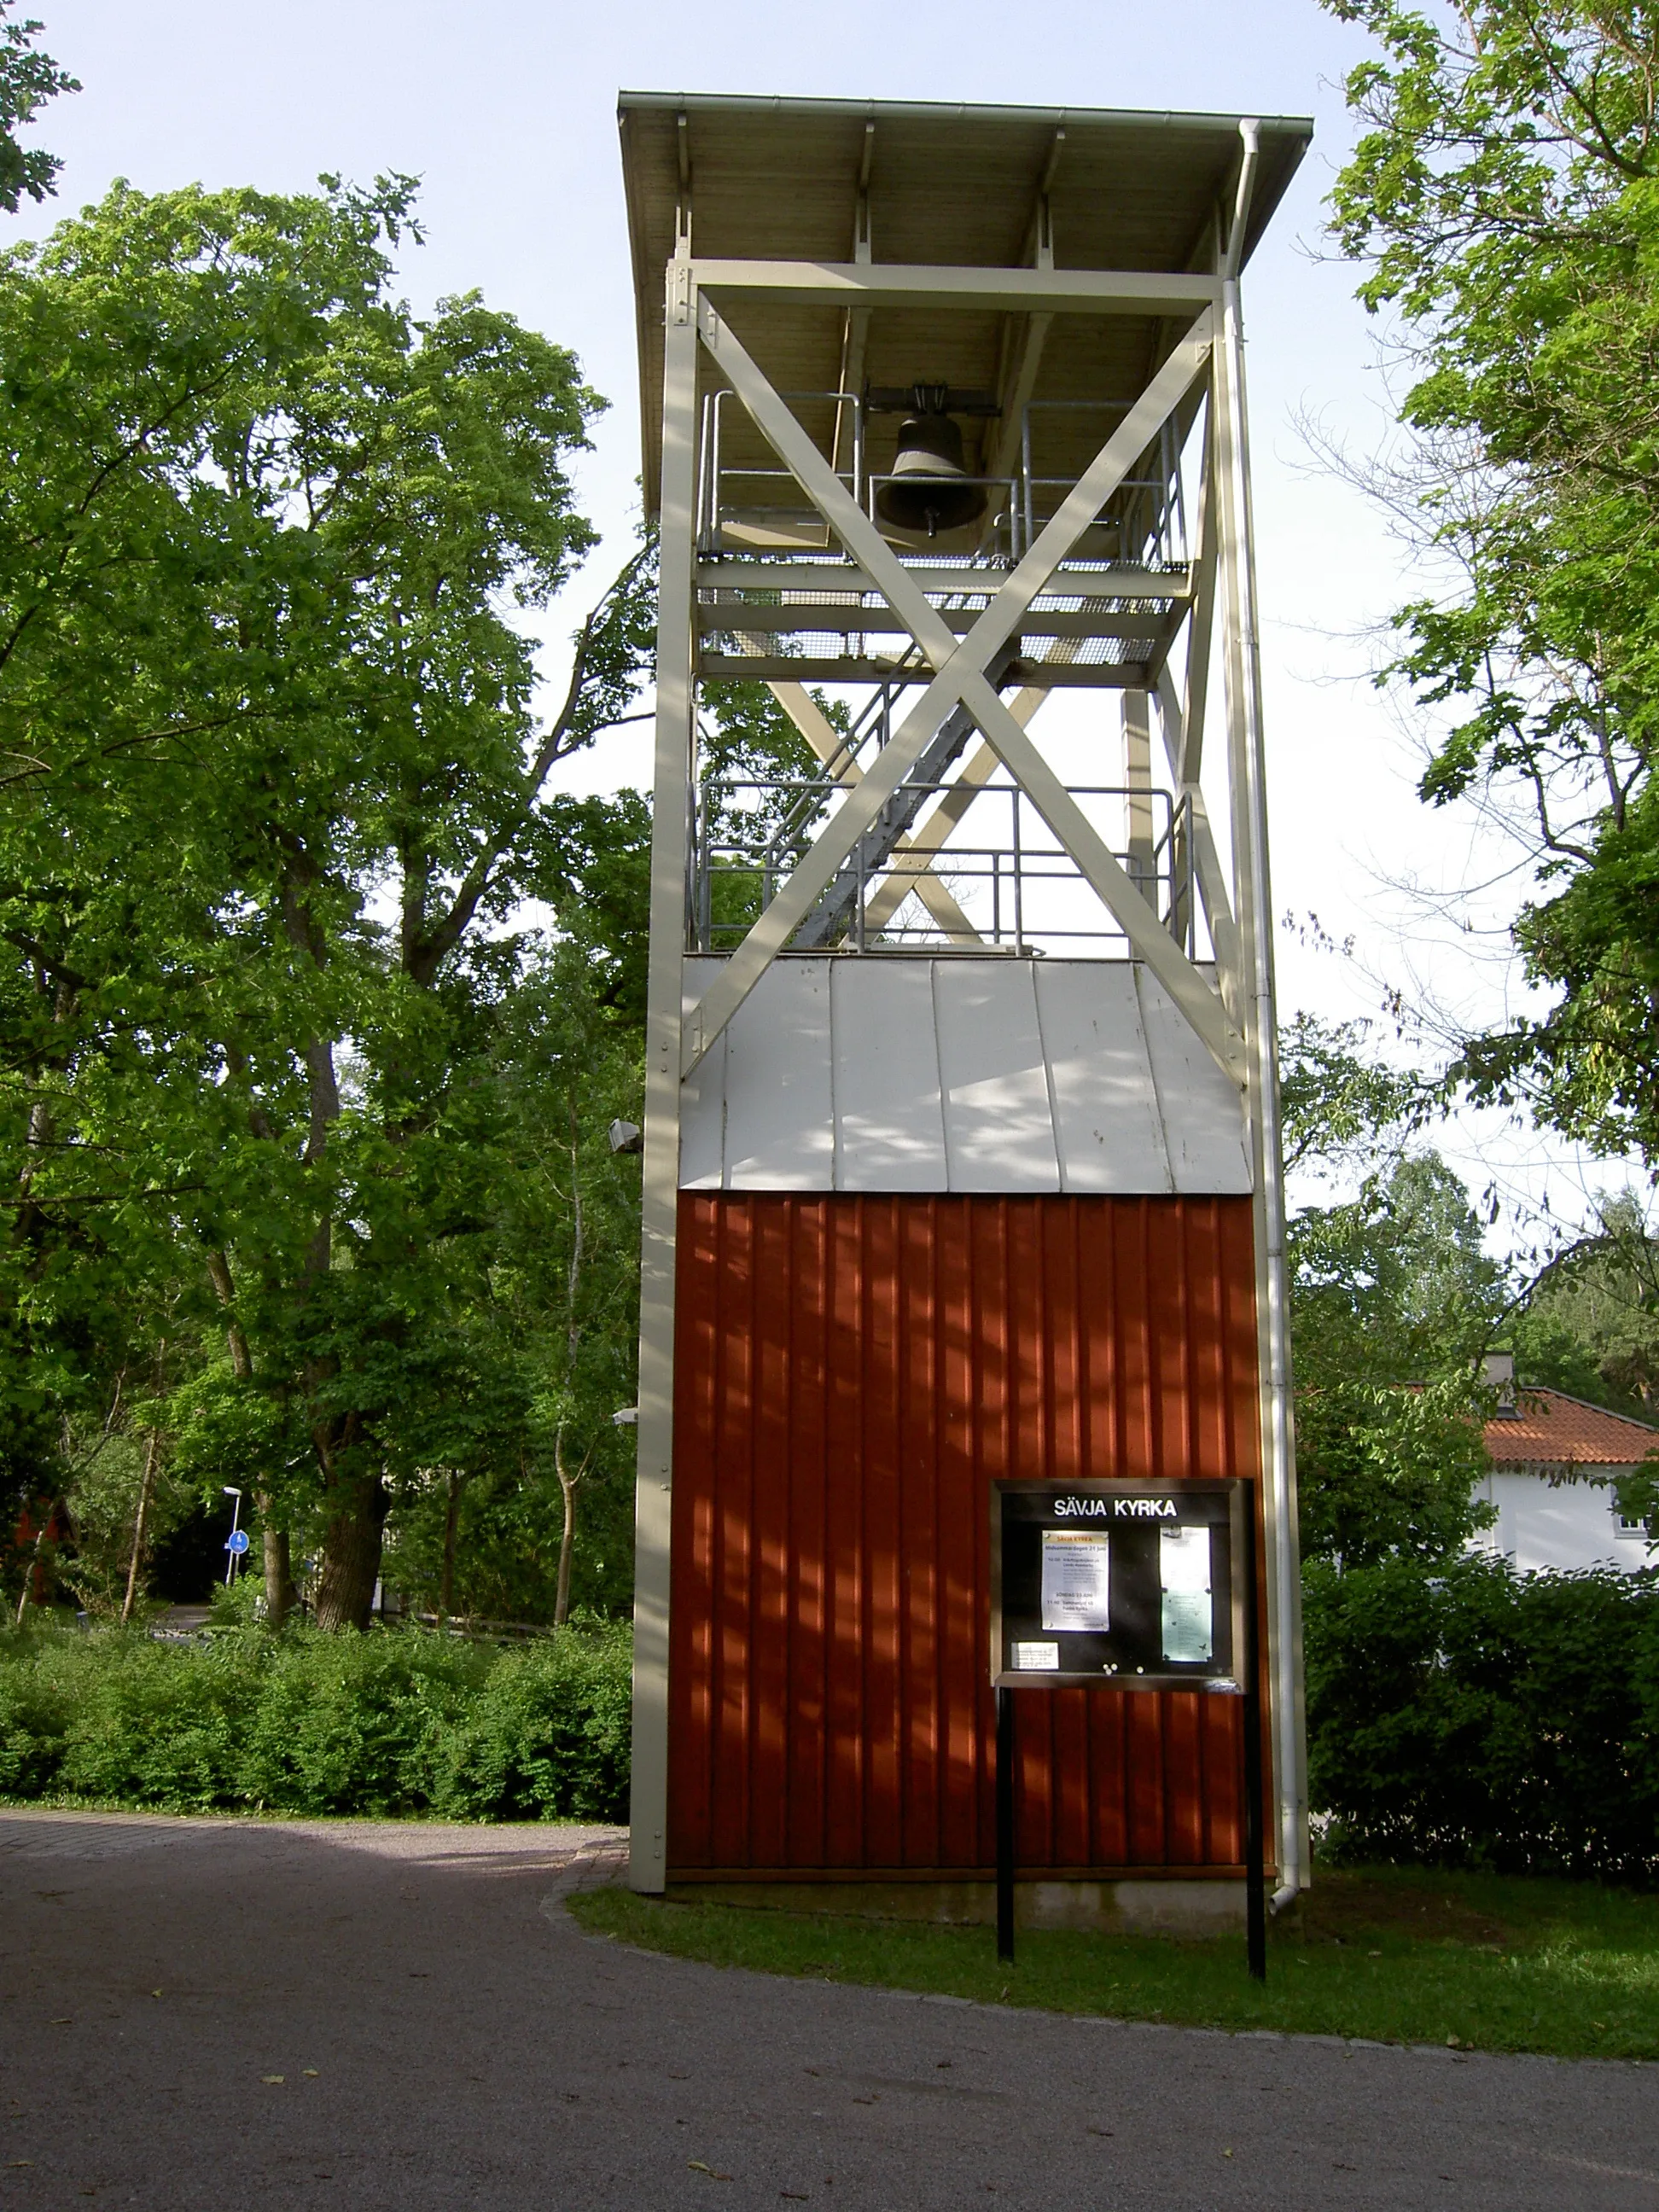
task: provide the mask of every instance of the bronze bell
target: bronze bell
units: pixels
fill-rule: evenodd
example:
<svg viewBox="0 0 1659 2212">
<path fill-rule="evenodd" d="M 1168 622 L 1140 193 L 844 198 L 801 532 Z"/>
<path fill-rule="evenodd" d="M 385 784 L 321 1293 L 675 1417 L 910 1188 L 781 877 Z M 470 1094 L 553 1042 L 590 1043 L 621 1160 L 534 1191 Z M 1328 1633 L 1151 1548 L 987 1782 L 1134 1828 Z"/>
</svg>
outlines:
<svg viewBox="0 0 1659 2212">
<path fill-rule="evenodd" d="M 968 479 L 961 428 L 946 413 L 930 410 L 908 414 L 900 425 L 892 474 L 877 492 L 876 510 L 878 518 L 896 529 L 929 537 L 960 528 L 981 518 L 988 504 L 986 488 Z"/>
</svg>

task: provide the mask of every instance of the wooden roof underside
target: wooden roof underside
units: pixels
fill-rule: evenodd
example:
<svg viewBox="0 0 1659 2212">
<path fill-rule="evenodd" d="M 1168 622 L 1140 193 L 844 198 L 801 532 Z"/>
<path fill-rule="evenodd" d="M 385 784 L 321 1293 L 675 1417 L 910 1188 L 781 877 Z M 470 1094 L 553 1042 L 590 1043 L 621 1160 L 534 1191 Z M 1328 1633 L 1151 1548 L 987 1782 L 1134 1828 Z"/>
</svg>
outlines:
<svg viewBox="0 0 1659 2212">
<path fill-rule="evenodd" d="M 619 113 L 638 318 L 644 479 L 648 513 L 656 511 L 660 438 L 664 265 L 672 253 L 684 165 L 689 173 L 694 254 L 700 258 L 851 262 L 860 174 L 867 171 L 872 258 L 876 263 L 1015 268 L 1033 266 L 1038 204 L 1047 178 L 1056 268 L 1180 272 L 1206 266 L 1216 208 L 1231 203 L 1242 150 L 1237 117 L 733 98 L 623 92 Z M 998 391 L 1022 319 L 999 312 L 881 307 L 871 313 L 863 380 L 905 387 L 921 381 Z M 1134 398 L 1179 331 L 1157 316 L 1056 317 L 1044 348 L 1037 399 Z M 843 312 L 727 298 L 733 328 L 780 392 L 823 392 L 836 386 L 842 362 Z M 1262 118 L 1246 253 L 1260 238 L 1310 141 L 1305 118 Z M 1077 474 L 1110 427 L 1105 415 L 1091 421 L 1043 417 L 1049 453 L 1038 468 Z M 805 425 L 827 445 L 831 410 L 802 408 Z M 872 463 L 897 428 L 890 416 L 873 423 Z"/>
</svg>

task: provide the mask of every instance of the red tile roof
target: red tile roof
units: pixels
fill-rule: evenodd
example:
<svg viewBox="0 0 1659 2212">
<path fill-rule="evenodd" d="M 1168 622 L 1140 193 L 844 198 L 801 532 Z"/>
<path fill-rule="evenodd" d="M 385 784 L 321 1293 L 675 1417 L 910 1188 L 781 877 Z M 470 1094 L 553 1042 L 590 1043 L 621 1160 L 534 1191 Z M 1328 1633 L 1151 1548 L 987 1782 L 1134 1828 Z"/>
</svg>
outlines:
<svg viewBox="0 0 1659 2212">
<path fill-rule="evenodd" d="M 1484 1425 L 1487 1455 L 1496 1464 L 1543 1464 L 1632 1465 L 1659 1449 L 1659 1427 L 1627 1419 L 1551 1389 L 1521 1386 L 1516 1394 L 1519 1419 L 1492 1419 Z"/>
</svg>

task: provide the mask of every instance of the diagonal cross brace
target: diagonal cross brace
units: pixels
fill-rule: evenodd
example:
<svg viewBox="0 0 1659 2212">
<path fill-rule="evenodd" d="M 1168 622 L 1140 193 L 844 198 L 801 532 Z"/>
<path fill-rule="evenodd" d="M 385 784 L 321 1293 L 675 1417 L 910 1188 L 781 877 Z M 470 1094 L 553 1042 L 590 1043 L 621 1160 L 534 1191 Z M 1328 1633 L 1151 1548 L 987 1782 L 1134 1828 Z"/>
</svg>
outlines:
<svg viewBox="0 0 1659 2212">
<path fill-rule="evenodd" d="M 1243 1087 L 1246 1073 L 1243 1044 L 1228 1023 L 1220 999 L 1182 951 L 1042 755 L 982 676 L 973 675 L 964 682 L 963 698 L 989 742 L 1101 900 L 1121 926 L 1135 955 L 1151 969 L 1225 1074 Z"/>
<path fill-rule="evenodd" d="M 689 1075 L 824 891 L 915 762 L 952 705 L 965 704 L 1017 775 L 1012 753 L 1034 766 L 1042 789 L 1030 793 L 1062 843 L 1071 848 L 1070 830 L 1083 842 L 1072 855 L 1160 980 L 1176 962 L 1191 987 L 1171 990 L 1213 1053 L 1231 1073 L 1231 1038 L 1214 994 L 1166 933 L 984 678 L 984 668 L 1015 633 L 1032 603 L 1204 368 L 1212 349 L 1213 317 L 1206 308 L 1175 349 L 966 635 L 959 642 L 723 320 L 705 300 L 698 314 L 699 332 L 754 420 L 871 582 L 899 616 L 938 671 L 860 786 L 846 799 L 686 1018 L 681 1073 Z M 986 724 L 986 701 L 1011 752 Z"/>
</svg>

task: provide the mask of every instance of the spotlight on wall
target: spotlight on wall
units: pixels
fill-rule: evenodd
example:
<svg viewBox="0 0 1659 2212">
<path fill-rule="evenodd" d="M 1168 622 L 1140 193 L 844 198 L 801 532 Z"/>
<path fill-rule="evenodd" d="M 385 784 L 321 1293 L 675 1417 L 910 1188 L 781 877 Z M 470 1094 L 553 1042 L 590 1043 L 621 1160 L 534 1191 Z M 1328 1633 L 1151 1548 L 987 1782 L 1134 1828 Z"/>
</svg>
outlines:
<svg viewBox="0 0 1659 2212">
<path fill-rule="evenodd" d="M 610 1124 L 608 1133 L 610 1148 L 613 1153 L 637 1153 L 642 1150 L 642 1132 L 639 1126 L 623 1119 L 616 1119 Z"/>
</svg>

